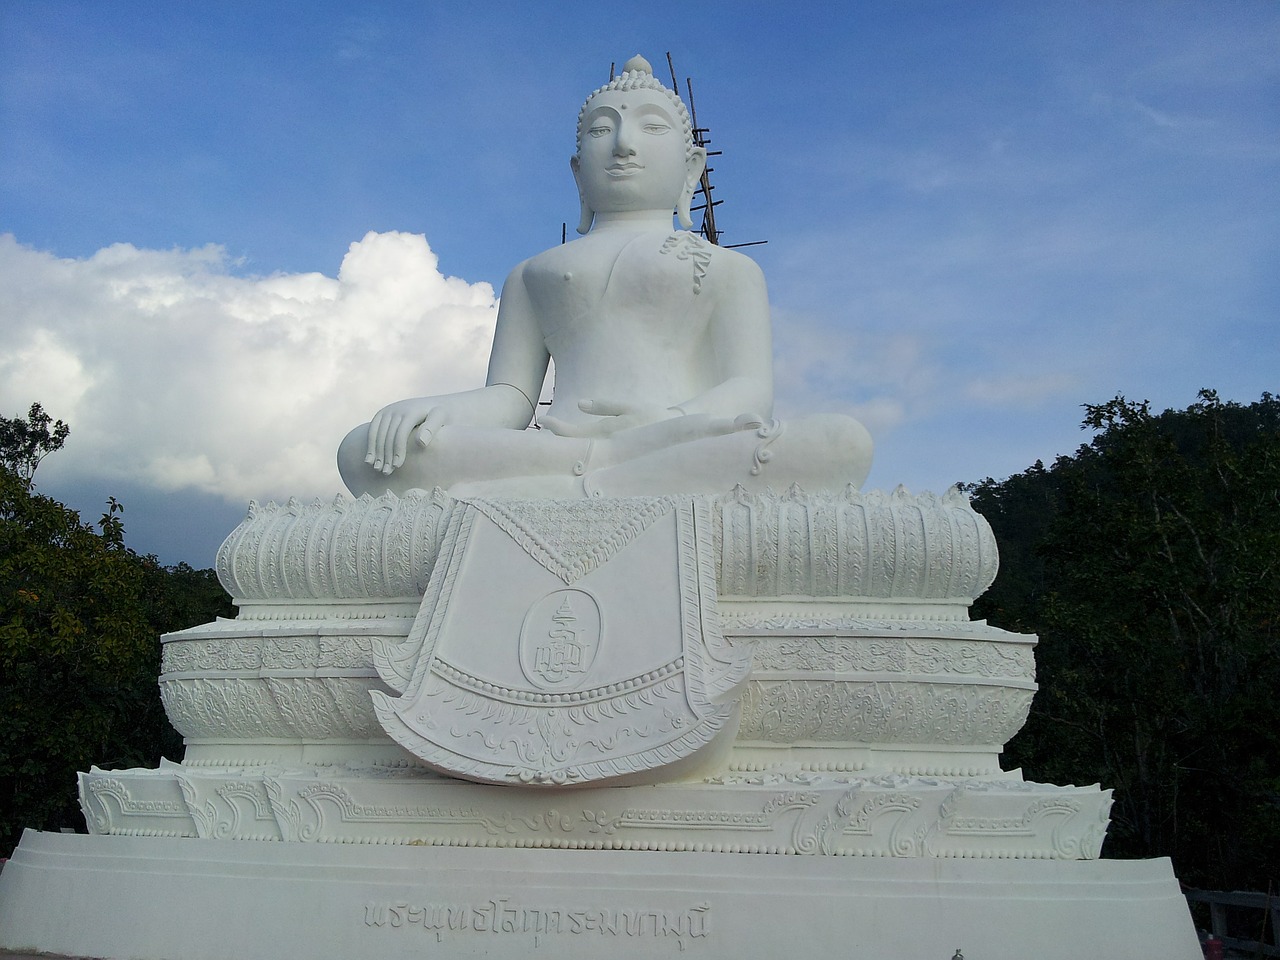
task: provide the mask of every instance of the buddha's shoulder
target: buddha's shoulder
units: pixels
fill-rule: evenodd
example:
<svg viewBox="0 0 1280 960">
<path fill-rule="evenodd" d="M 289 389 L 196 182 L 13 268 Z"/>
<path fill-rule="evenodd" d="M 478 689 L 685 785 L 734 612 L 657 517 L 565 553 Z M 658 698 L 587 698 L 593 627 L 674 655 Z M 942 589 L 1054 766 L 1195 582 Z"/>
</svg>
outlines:
<svg viewBox="0 0 1280 960">
<path fill-rule="evenodd" d="M 510 275 L 514 277 L 522 277 L 533 271 L 547 268 L 559 260 L 563 259 L 562 255 L 557 257 L 561 248 L 555 247 L 539 253 L 520 262 L 513 268 Z"/>
<path fill-rule="evenodd" d="M 691 231 L 679 230 L 666 237 L 661 249 L 663 253 L 673 254 L 683 259 L 690 258 L 702 260 L 709 264 L 713 263 L 720 269 L 727 271 L 758 271 L 758 265 L 750 258 L 736 251 L 712 243 L 700 234 Z"/>
<path fill-rule="evenodd" d="M 741 282 L 747 279 L 763 278 L 760 269 L 753 259 L 735 251 L 713 244 L 699 234 L 681 230 L 654 238 L 648 253 L 640 256 L 659 256 L 694 261 L 700 275 L 714 276 L 728 282 Z M 611 271 L 615 266 L 619 252 L 616 238 L 600 238 L 589 236 L 545 250 L 523 261 L 512 270 L 510 277 L 523 281 L 546 275 L 561 275 L 567 271 L 596 267 Z M 628 237 L 623 246 L 635 247 L 637 241 L 645 241 L 642 236 Z"/>
<path fill-rule="evenodd" d="M 707 241 L 703 240 L 709 246 L 713 247 L 713 263 L 720 269 L 738 278 L 745 276 L 763 276 L 761 269 L 755 260 L 750 257 L 735 250 L 711 244 Z"/>
<path fill-rule="evenodd" d="M 736 251 L 712 243 L 699 234 L 688 231 L 676 231 L 667 238 L 663 245 L 662 252 L 694 261 L 702 282 L 715 286 L 725 285 L 737 289 L 745 284 L 763 284 L 763 274 L 757 263 L 749 257 Z"/>
<path fill-rule="evenodd" d="M 589 260 L 588 252 L 580 247 L 582 240 L 576 240 L 547 249 L 521 262 L 514 267 L 510 274 L 512 278 L 526 279 L 549 273 L 558 273 L 583 265 L 584 260 Z"/>
</svg>

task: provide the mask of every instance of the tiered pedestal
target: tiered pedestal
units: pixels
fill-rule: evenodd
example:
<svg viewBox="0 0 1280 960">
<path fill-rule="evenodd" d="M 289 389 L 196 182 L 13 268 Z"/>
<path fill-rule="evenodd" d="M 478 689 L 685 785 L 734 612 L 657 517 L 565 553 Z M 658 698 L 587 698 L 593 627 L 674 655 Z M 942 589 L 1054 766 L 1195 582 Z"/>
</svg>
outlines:
<svg viewBox="0 0 1280 960">
<path fill-rule="evenodd" d="M 91 837 L 28 833 L 0 880 L 0 948 L 143 960 L 390 957 L 619 957 L 816 955 L 984 960 L 1099 956 L 1196 958 L 1200 951 L 1169 863 L 1099 861 L 1111 791 L 1030 783 L 998 765 L 1002 746 L 1024 722 L 1035 688 L 1032 638 L 968 620 L 968 605 L 996 576 L 996 548 L 989 528 L 961 496 L 862 493 L 756 495 L 738 491 L 694 503 L 700 556 L 680 596 L 696 598 L 703 637 L 726 663 L 750 663 L 733 683 L 733 719 L 693 779 L 637 785 L 476 783 L 441 775 L 385 733 L 373 701 L 404 688 L 397 664 L 413 662 L 428 601 L 446 589 L 436 558 L 457 548 L 445 533 L 458 505 L 441 492 L 254 508 L 219 551 L 219 577 L 240 605 L 240 617 L 165 636 L 161 690 L 169 717 L 188 743 L 182 764 L 81 774 L 81 799 Z M 531 552 L 567 569 L 608 529 L 654 504 L 606 502 L 580 531 L 562 529 L 575 508 L 488 507 Z M 494 677 L 495 702 L 565 703 L 570 722 L 579 694 L 510 690 Z M 629 684 L 601 681 L 595 697 L 628 696 Z"/>
</svg>

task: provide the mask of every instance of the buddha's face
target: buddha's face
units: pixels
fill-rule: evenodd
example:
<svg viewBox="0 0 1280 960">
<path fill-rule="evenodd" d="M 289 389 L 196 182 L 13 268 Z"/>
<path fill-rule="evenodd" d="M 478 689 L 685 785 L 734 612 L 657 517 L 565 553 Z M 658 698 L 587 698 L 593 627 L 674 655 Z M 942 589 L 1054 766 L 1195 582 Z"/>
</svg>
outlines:
<svg viewBox="0 0 1280 960">
<path fill-rule="evenodd" d="M 618 91 L 609 89 L 592 97 L 583 116 L 580 151 L 571 163 L 585 209 L 597 214 L 660 211 L 668 214 L 683 205 L 686 220 L 688 201 L 701 175 L 706 153 L 700 148 L 688 150 L 681 122 L 667 96 L 659 90 Z"/>
</svg>

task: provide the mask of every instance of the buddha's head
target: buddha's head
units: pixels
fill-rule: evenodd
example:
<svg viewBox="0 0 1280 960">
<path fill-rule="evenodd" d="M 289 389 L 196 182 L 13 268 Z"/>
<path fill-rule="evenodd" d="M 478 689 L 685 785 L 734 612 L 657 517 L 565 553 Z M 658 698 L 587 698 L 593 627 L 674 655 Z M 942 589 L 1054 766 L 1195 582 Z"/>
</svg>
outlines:
<svg viewBox="0 0 1280 960">
<path fill-rule="evenodd" d="M 678 96 L 654 78 L 650 64 L 638 55 L 626 63 L 621 74 L 589 96 L 580 111 L 577 130 L 577 152 L 570 162 L 580 195 L 581 215 L 578 233 L 587 234 L 597 213 L 675 212 L 683 228 L 691 227 L 690 204 L 705 166 L 706 150 L 694 144 L 692 126 L 687 110 Z"/>
</svg>

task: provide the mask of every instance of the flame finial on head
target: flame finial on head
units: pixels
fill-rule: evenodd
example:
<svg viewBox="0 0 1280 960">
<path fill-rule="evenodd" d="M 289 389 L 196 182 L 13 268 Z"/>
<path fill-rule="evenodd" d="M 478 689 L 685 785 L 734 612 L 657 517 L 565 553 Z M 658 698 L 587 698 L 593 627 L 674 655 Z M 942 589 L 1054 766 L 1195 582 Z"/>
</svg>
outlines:
<svg viewBox="0 0 1280 960">
<path fill-rule="evenodd" d="M 637 54 L 631 58 L 624 64 L 623 73 L 635 72 L 653 75 L 652 65 L 641 55 Z"/>
</svg>

